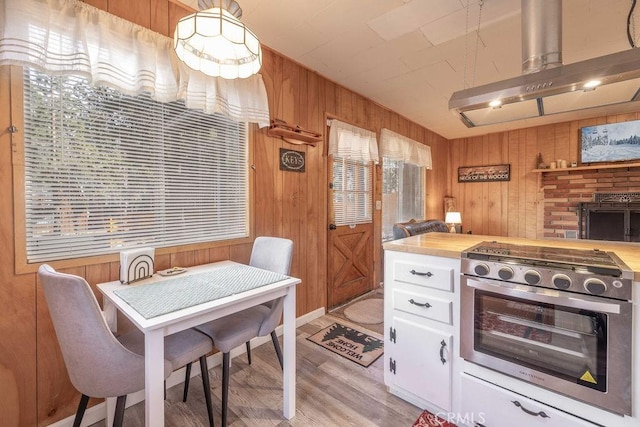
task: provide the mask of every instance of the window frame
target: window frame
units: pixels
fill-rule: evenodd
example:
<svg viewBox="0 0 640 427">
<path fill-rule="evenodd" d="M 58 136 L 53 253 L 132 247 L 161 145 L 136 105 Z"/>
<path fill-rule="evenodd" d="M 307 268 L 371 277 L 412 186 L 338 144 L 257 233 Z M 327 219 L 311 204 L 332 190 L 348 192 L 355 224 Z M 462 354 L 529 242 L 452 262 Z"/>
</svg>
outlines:
<svg viewBox="0 0 640 427">
<path fill-rule="evenodd" d="M 389 237 L 384 237 L 384 219 L 385 205 L 384 201 L 385 195 L 384 191 L 385 187 L 384 181 L 385 177 L 385 161 L 392 161 L 396 163 L 400 163 L 400 161 L 390 159 L 383 156 L 381 164 L 381 190 L 380 194 L 382 201 L 381 223 L 380 230 L 380 236 L 383 242 L 393 240 L 393 234 Z M 421 183 L 423 196 L 422 201 L 422 216 L 426 216 L 427 206 L 427 195 L 426 190 L 427 184 L 426 180 L 427 176 L 426 173 L 427 169 L 422 166 L 412 165 L 420 169 L 420 175 L 419 179 Z M 403 222 L 396 217 L 394 223 Z M 403 162 L 406 166 L 409 163 Z M 399 202 L 397 206 L 402 206 Z M 416 220 L 420 218 L 412 218 Z"/>
<path fill-rule="evenodd" d="M 23 68 L 19 66 L 8 66 L 10 78 L 10 118 L 13 128 L 11 136 L 12 149 L 13 207 L 14 216 L 13 221 L 14 227 L 15 270 L 16 274 L 31 273 L 36 271 L 41 262 L 29 263 L 27 259 L 26 227 L 25 170 L 24 122 L 23 77 Z M 248 123 L 248 130 L 248 217 L 248 236 L 229 240 L 192 243 L 155 249 L 156 256 L 168 255 L 190 251 L 197 251 L 253 242 L 254 236 L 254 198 L 255 172 L 252 167 L 254 156 L 254 141 L 256 124 Z M 51 261 L 47 262 L 55 268 L 84 266 L 102 263 L 119 263 L 119 252 L 107 254 Z"/>
</svg>

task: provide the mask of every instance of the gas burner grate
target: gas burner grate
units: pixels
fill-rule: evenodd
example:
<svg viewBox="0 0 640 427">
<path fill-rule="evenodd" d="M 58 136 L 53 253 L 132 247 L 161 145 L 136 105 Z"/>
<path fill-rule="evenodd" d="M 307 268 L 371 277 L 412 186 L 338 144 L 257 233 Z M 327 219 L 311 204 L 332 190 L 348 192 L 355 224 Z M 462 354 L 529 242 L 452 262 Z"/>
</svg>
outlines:
<svg viewBox="0 0 640 427">
<path fill-rule="evenodd" d="M 594 193 L 593 197 L 595 202 L 599 203 L 602 202 L 618 202 L 622 203 L 639 202 L 640 200 L 640 192 L 618 192 L 616 193 Z"/>
</svg>

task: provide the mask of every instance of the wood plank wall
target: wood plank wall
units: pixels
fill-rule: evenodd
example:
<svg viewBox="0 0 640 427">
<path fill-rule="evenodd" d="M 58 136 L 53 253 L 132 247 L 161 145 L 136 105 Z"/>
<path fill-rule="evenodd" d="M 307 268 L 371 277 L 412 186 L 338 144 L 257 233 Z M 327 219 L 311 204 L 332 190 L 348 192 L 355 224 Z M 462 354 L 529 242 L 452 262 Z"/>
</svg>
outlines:
<svg viewBox="0 0 640 427">
<path fill-rule="evenodd" d="M 7 129 L 10 123 L 10 70 L 0 68 L 0 200 L 0 247 L 2 256 L 0 264 L 0 402 L 3 426 L 45 426 L 75 413 L 79 396 L 70 384 L 35 272 L 15 274 L 15 266 L 12 167 L 12 141 Z M 268 137 L 253 124 L 250 132 L 254 166 L 252 199 L 254 204 L 253 221 L 254 235 L 275 235 L 293 239 L 295 246 L 292 274 L 303 279 L 297 293 L 297 315 L 326 306 L 327 184 L 326 143 L 320 143 L 317 147 L 293 146 L 279 139 Z M 427 173 L 427 217 L 443 218 L 443 197 L 447 194 L 449 150 L 445 139 L 383 107 L 330 81 L 265 47 L 262 74 L 266 85 L 272 116 L 324 134 L 326 117 L 331 116 L 377 132 L 385 127 L 431 146 L 434 168 Z M 90 4 L 125 19 L 169 36 L 177 20 L 188 12 L 170 0 L 85 0 Z M 247 262 L 250 254 L 251 241 L 227 246 L 213 245 L 163 249 L 156 257 L 156 267 L 162 269 L 177 265 L 189 266 L 225 259 Z M 72 260 L 63 271 L 85 277 L 91 285 L 118 279 L 117 255 L 88 265 L 81 260 Z M 306 173 L 281 172 L 278 166 L 278 150 L 281 146 L 306 152 Z M 375 251 L 376 283 L 381 280 L 382 250 Z M 380 248 L 380 211 L 375 211 L 375 247 Z M 381 200 L 380 167 L 376 167 L 376 200 Z"/>
<path fill-rule="evenodd" d="M 475 234 L 532 238 L 544 238 L 544 194 L 540 175 L 531 171 L 537 167 L 538 154 L 542 155 L 543 160 L 547 165 L 557 159 L 567 160 L 568 164 L 578 160 L 580 129 L 586 126 L 637 120 L 640 113 L 635 112 L 625 114 L 605 116 L 590 119 L 578 120 L 466 138 L 450 140 L 450 195 L 456 198 L 457 208 L 461 211 L 463 232 L 471 231 Z M 491 164 L 511 164 L 511 180 L 507 182 L 457 183 L 457 168 L 462 166 L 493 165 Z"/>
</svg>

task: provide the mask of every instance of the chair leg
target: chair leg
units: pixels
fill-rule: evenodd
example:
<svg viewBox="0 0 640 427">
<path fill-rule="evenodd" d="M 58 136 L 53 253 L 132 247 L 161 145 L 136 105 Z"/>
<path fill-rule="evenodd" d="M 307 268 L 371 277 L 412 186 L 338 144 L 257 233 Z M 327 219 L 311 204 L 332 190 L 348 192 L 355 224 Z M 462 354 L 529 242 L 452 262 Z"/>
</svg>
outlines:
<svg viewBox="0 0 640 427">
<path fill-rule="evenodd" d="M 246 349 L 248 361 L 248 364 L 251 365 L 251 348 L 250 343 L 248 340 L 246 343 Z"/>
<path fill-rule="evenodd" d="M 192 362 L 191 362 L 186 365 L 186 370 L 184 383 L 183 396 L 183 402 L 187 402 L 188 391 L 189 387 Z"/>
<path fill-rule="evenodd" d="M 115 412 L 114 417 L 113 427 L 122 427 L 125 409 L 126 400 L 127 396 L 123 394 L 122 396 L 118 396 L 116 404 Z"/>
<path fill-rule="evenodd" d="M 272 340 L 281 368 L 282 370 L 283 368 L 283 358 L 282 353 L 277 336 L 274 330 L 273 332 L 272 330 L 271 335 Z"/>
<path fill-rule="evenodd" d="M 229 371 L 230 353 L 226 352 L 228 353 L 223 353 L 223 378 L 222 401 L 222 427 L 227 427 L 227 417 L 228 397 L 229 375 Z"/>
<path fill-rule="evenodd" d="M 80 427 L 89 399 L 89 396 L 82 394 L 77 410 L 73 425 L 73 427 Z"/>
<path fill-rule="evenodd" d="M 209 426 L 214 427 L 213 410 L 212 406 L 210 385 L 208 367 L 206 355 L 200 357 L 199 362 L 200 360 L 201 373 L 205 398 L 209 419 Z M 185 395 L 185 402 L 186 400 L 186 393 Z"/>
</svg>

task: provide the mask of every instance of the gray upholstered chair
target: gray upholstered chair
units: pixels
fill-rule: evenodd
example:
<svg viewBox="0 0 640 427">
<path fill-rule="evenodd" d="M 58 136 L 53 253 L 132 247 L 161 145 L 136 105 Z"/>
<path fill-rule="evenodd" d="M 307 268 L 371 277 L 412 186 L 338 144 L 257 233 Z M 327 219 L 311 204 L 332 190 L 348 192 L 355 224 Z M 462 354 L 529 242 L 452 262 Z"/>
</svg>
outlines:
<svg viewBox="0 0 640 427">
<path fill-rule="evenodd" d="M 222 425 L 226 426 L 227 415 L 230 351 L 246 342 L 249 365 L 251 363 L 250 340 L 256 337 L 271 335 L 272 341 L 281 366 L 283 367 L 282 354 L 275 330 L 281 321 L 283 306 L 283 297 L 267 303 L 250 308 L 196 327 L 201 332 L 211 337 L 215 347 L 223 353 Z M 293 241 L 286 239 L 271 237 L 258 237 L 255 241 L 252 250 L 250 261 L 251 266 L 287 275 L 289 275 L 293 250 Z"/>
<path fill-rule="evenodd" d="M 78 276 L 57 272 L 48 265 L 44 264 L 39 267 L 38 274 L 67 370 L 72 384 L 82 395 L 74 421 L 74 427 L 79 426 L 81 422 L 90 397 L 102 398 L 117 397 L 114 426 L 122 426 L 127 394 L 144 389 L 145 384 L 144 335 L 137 330 L 117 338 L 112 334 L 93 293 L 86 280 Z M 206 355 L 212 351 L 213 347 L 210 339 L 193 330 L 188 330 L 165 337 L 165 379 L 175 370 L 199 358 L 201 364 L 203 384 L 209 417 L 210 426 L 213 427 L 213 415 Z"/>
</svg>

